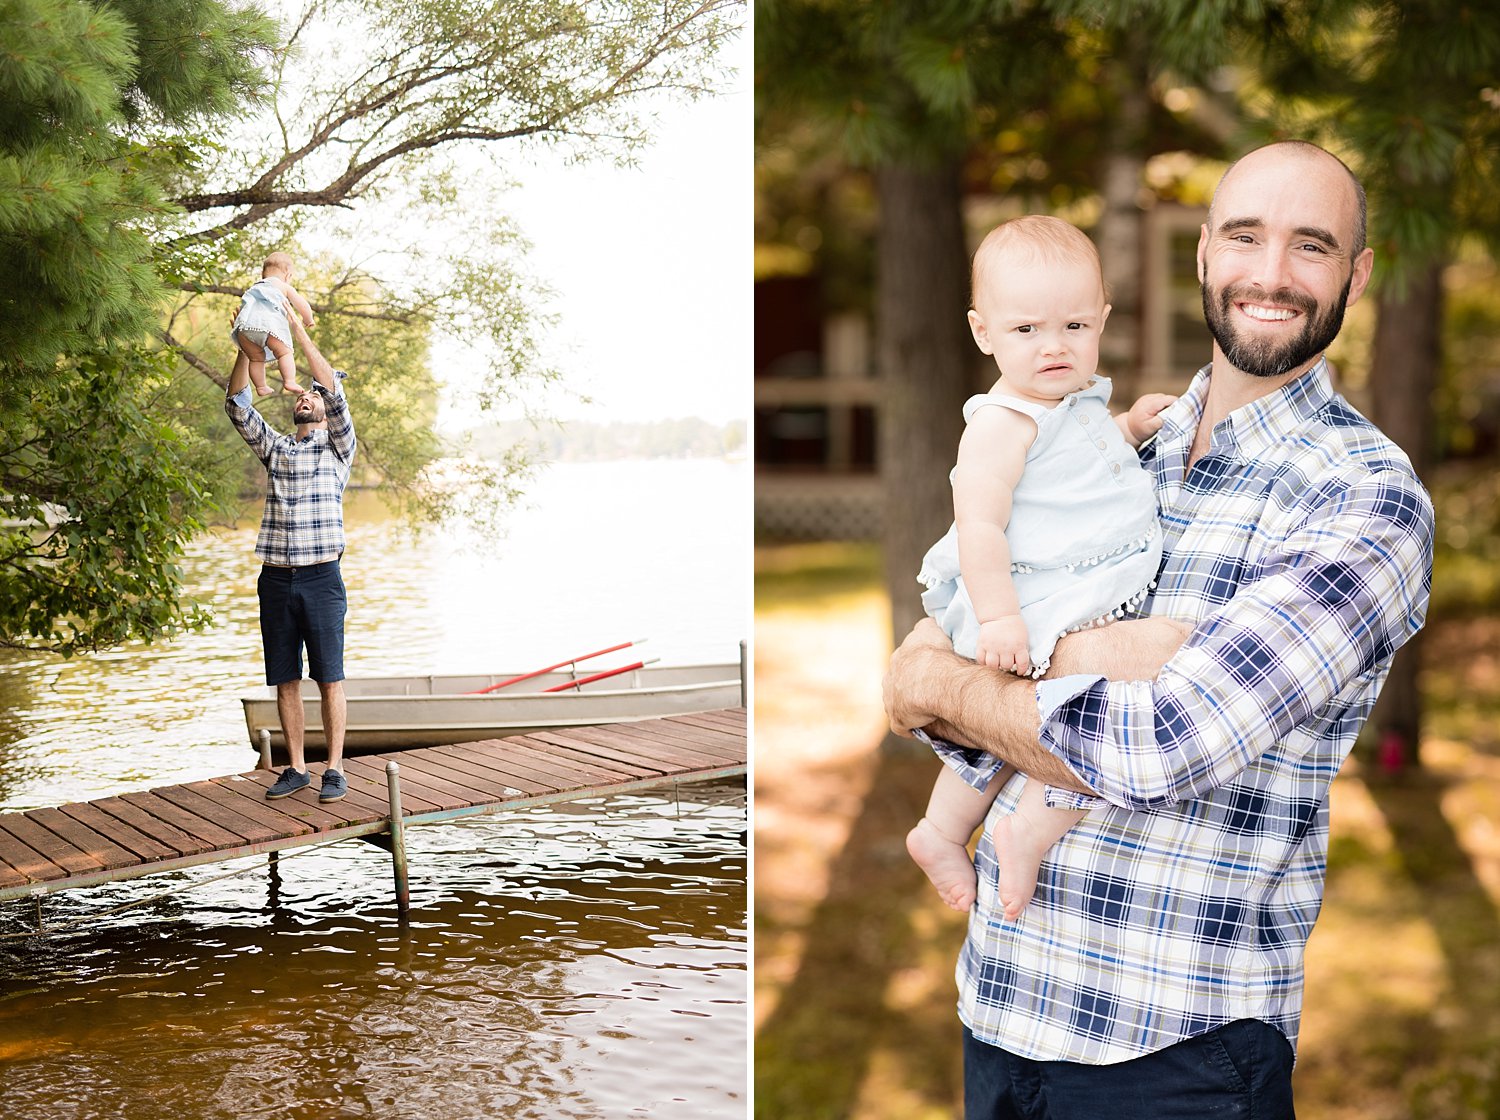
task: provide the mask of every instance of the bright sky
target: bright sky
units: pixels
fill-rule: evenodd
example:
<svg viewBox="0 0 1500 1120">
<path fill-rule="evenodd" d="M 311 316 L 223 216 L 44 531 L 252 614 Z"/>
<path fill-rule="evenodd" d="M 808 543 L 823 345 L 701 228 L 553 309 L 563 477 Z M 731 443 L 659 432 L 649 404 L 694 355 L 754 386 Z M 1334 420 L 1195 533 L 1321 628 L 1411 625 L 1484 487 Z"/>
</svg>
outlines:
<svg viewBox="0 0 1500 1120">
<path fill-rule="evenodd" d="M 720 423 L 749 416 L 752 372 L 752 116 L 750 37 L 744 32 L 728 46 L 726 58 L 737 70 L 729 87 L 715 97 L 662 105 L 652 145 L 641 154 L 637 168 L 621 169 L 604 164 L 567 167 L 559 161 L 518 171 L 521 188 L 506 195 L 512 213 L 533 246 L 528 269 L 557 294 L 551 308 L 560 317 L 546 350 L 572 394 L 559 394 L 545 402 L 547 412 L 561 419 L 638 421 L 693 416 Z M 454 400 L 441 416 L 441 426 L 455 429 L 479 418 Z M 452 353 L 440 344 L 434 349 L 440 376 Z"/>
</svg>

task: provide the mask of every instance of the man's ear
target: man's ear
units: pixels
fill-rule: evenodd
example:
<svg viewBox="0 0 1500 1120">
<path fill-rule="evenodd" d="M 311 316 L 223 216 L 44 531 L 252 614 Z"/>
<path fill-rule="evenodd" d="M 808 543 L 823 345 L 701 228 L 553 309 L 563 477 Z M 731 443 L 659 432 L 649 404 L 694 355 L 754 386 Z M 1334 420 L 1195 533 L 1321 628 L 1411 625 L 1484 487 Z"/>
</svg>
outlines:
<svg viewBox="0 0 1500 1120">
<path fill-rule="evenodd" d="M 1372 276 L 1374 252 L 1372 248 L 1366 247 L 1355 259 L 1352 270 L 1349 292 L 1346 302 L 1346 307 L 1351 306 L 1358 301 L 1368 285 Z"/>
</svg>

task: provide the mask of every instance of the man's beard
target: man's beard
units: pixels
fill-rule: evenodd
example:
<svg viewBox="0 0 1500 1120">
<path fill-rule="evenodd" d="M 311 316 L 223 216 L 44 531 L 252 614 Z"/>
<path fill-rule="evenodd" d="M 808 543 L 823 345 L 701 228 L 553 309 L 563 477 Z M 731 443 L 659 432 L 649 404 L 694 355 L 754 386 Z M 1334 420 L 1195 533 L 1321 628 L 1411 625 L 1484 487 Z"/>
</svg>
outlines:
<svg viewBox="0 0 1500 1120">
<path fill-rule="evenodd" d="M 1320 313 L 1317 302 L 1308 296 L 1283 289 L 1268 295 L 1253 285 L 1245 284 L 1221 290 L 1213 289 L 1206 283 L 1202 285 L 1203 311 L 1211 334 L 1233 367 L 1252 376 L 1266 378 L 1281 377 L 1321 354 L 1337 336 L 1342 327 L 1348 294 L 1352 283 L 1352 272 L 1336 301 Z M 1268 303 L 1294 308 L 1302 314 L 1305 322 L 1300 334 L 1282 343 L 1239 336 L 1230 318 L 1231 304 L 1240 300 Z"/>
<path fill-rule="evenodd" d="M 294 423 L 299 424 L 309 424 L 317 422 L 315 411 L 310 409 L 294 409 L 293 416 Z"/>
</svg>

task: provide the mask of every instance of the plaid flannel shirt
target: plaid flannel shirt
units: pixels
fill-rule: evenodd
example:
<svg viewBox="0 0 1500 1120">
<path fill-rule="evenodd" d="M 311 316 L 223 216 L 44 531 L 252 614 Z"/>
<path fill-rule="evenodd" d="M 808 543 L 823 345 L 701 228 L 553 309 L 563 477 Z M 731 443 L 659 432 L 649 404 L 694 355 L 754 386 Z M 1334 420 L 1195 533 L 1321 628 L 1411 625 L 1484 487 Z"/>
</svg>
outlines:
<svg viewBox="0 0 1500 1120">
<path fill-rule="evenodd" d="M 252 406 L 251 387 L 225 399 L 225 411 L 239 432 L 268 471 L 268 490 L 254 554 L 266 564 L 299 567 L 340 559 L 345 547 L 342 495 L 350 477 L 356 446 L 355 432 L 343 390 L 331 391 L 314 381 L 315 388 L 324 397 L 328 428 L 315 430 L 300 441 L 292 435 L 278 435 Z"/>
<path fill-rule="evenodd" d="M 979 894 L 957 969 L 960 1017 L 979 1039 L 1032 1059 L 1108 1064 L 1147 1054 L 1243 1017 L 1279 1027 L 1295 1047 L 1301 1008 L 1304 948 L 1322 901 L 1329 838 L 1328 788 L 1374 703 L 1396 650 L 1423 625 L 1430 587 L 1433 523 L 1431 502 L 1403 453 L 1333 391 L 1325 361 L 1215 426 L 1209 451 L 1188 470 L 1187 458 L 1207 393 L 1208 368 L 1164 415 L 1164 426 L 1141 460 L 1156 477 L 1165 548 L 1158 588 L 1142 610 L 1193 622 L 1196 631 L 1155 681 L 1114 683 L 1086 674 L 1037 684 L 1042 743 L 1108 803 L 1077 824 L 1045 858 L 1034 899 L 1017 922 L 1006 922 L 996 900 L 994 845 L 988 824 L 978 851 Z M 980 787 L 996 768 L 939 741 L 943 761 Z M 1024 777 L 1015 777 L 1003 788 L 989 818 L 1013 811 Z"/>
</svg>

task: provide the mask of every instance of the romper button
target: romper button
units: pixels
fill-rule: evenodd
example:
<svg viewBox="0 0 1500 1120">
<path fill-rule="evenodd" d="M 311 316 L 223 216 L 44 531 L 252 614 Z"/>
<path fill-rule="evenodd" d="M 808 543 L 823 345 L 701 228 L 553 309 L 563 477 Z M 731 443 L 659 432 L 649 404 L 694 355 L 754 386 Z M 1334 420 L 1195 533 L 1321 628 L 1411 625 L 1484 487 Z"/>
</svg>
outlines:
<svg viewBox="0 0 1500 1120">
<path fill-rule="evenodd" d="M 1120 464 L 1116 463 L 1111 465 L 1112 472 L 1115 474 L 1119 474 L 1121 470 Z"/>
<path fill-rule="evenodd" d="M 1080 415 L 1079 420 L 1080 424 L 1087 425 L 1089 422 L 1089 417 L 1086 415 Z"/>
<path fill-rule="evenodd" d="M 1097 440 L 1097 446 L 1101 449 L 1105 449 L 1107 445 L 1105 440 Z"/>
</svg>

